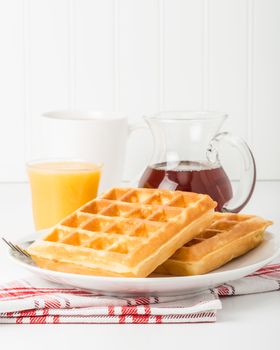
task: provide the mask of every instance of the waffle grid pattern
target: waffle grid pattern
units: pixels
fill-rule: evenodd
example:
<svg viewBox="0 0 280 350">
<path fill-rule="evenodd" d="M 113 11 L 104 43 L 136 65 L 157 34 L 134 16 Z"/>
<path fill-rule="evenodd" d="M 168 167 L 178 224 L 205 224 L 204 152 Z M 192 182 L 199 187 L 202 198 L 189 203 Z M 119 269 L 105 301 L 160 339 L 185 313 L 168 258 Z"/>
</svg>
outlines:
<svg viewBox="0 0 280 350">
<path fill-rule="evenodd" d="M 34 260 L 40 267 L 73 273 L 133 277 L 146 277 L 177 250 L 207 227 L 211 221 L 216 203 L 209 196 L 200 194 L 176 191 L 133 188 L 114 188 L 86 204 L 63 220 L 44 237 L 31 245 L 28 250 Z"/>
<path fill-rule="evenodd" d="M 272 222 L 253 215 L 226 213 L 215 213 L 212 220 L 212 223 L 191 240 L 179 249 L 168 259 L 156 269 L 155 273 L 166 275 L 195 275 L 207 273 L 220 267 L 233 259 L 245 254 L 259 245 L 264 240 L 264 231 Z"/>
<path fill-rule="evenodd" d="M 185 247 L 191 247 L 208 240 L 211 238 L 222 234 L 228 232 L 238 225 L 240 222 L 244 222 L 249 220 L 253 217 L 249 215 L 231 214 L 223 214 L 221 215 L 217 213 L 216 212 L 215 219 L 211 225 L 203 232 L 189 242 L 186 243 L 182 249 Z"/>
<path fill-rule="evenodd" d="M 153 234 L 172 219 L 176 219 L 186 208 L 197 205 L 201 198 L 200 195 L 178 192 L 174 195 L 173 193 L 162 191 L 155 193 L 148 190 L 124 189 L 114 189 L 100 198 L 92 201 L 64 220 L 45 238 L 46 241 L 57 242 L 70 245 L 122 254 L 127 254 L 140 245 L 144 240 L 148 240 Z"/>
</svg>

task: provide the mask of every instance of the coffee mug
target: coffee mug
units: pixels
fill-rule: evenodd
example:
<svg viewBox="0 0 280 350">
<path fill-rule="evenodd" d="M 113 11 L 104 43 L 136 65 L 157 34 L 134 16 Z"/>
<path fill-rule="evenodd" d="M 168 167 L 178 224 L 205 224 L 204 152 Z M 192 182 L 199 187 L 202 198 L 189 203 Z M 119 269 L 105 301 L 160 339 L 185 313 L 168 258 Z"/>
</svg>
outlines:
<svg viewBox="0 0 280 350">
<path fill-rule="evenodd" d="M 129 125 L 127 117 L 120 113 L 114 113 L 82 111 L 57 111 L 53 112 L 44 113 L 42 122 L 43 130 L 43 142 L 42 149 L 44 157 L 75 158 L 80 158 L 92 162 L 104 164 L 100 186 L 101 191 L 120 184 L 122 178 L 126 153 L 126 146 L 128 137 L 135 130 L 142 127 L 134 125 Z"/>
</svg>

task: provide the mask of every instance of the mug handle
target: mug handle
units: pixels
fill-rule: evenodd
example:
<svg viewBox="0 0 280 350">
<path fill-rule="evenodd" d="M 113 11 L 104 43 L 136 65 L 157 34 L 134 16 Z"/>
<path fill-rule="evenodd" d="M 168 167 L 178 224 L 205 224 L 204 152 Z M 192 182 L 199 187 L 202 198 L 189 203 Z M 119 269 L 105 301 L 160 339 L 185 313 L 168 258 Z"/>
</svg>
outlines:
<svg viewBox="0 0 280 350">
<path fill-rule="evenodd" d="M 128 139 L 135 131 L 144 130 L 149 130 L 148 126 L 144 124 L 140 123 L 136 123 L 138 124 L 129 124 L 128 127 Z M 122 181 L 122 182 L 127 184 L 127 185 L 132 187 L 136 187 L 138 186 L 138 182 L 144 170 L 143 169 L 136 174 L 132 179 L 123 178 Z"/>
<path fill-rule="evenodd" d="M 246 142 L 240 137 L 232 134 L 228 132 L 223 132 L 216 135 L 211 141 L 208 148 L 207 153 L 207 157 L 210 162 L 219 161 L 218 151 L 224 141 L 229 144 L 238 151 L 241 159 L 241 167 L 239 183 L 236 192 L 233 197 L 223 206 L 222 211 L 225 212 L 230 212 L 237 213 L 247 204 L 253 193 L 256 181 L 256 166 L 254 158 L 252 152 Z"/>
</svg>

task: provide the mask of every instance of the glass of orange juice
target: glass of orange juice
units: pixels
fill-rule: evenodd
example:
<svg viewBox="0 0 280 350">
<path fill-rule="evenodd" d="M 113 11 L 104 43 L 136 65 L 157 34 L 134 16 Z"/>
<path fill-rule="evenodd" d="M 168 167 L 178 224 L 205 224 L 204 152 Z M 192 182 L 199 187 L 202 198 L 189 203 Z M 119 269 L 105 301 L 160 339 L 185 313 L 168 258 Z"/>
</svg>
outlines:
<svg viewBox="0 0 280 350">
<path fill-rule="evenodd" d="M 102 164 L 96 164 L 84 161 L 74 160 L 38 160 L 27 163 L 27 169 L 31 188 L 33 212 L 35 228 L 39 230 L 53 226 L 66 216 L 90 200 L 96 197 L 97 193 L 101 174 Z"/>
</svg>

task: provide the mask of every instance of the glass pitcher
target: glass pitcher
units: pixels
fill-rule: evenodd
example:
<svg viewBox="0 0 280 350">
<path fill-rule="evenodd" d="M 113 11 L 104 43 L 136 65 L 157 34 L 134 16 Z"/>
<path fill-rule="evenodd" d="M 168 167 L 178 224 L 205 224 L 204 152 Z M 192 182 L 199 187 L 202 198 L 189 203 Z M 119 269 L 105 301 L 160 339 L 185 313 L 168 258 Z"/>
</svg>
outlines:
<svg viewBox="0 0 280 350">
<path fill-rule="evenodd" d="M 225 114 L 213 112 L 163 112 L 156 115 L 144 117 L 153 135 L 154 151 L 150 163 L 144 172 L 139 182 L 139 187 L 154 188 L 187 191 L 208 194 L 218 203 L 217 211 L 239 212 L 249 200 L 253 192 L 256 179 L 256 168 L 253 155 L 246 142 L 239 137 L 227 132 L 218 133 L 227 116 Z M 241 174 L 237 190 L 234 195 L 230 181 L 220 162 L 219 153 L 225 143 L 228 143 L 240 152 Z"/>
</svg>

